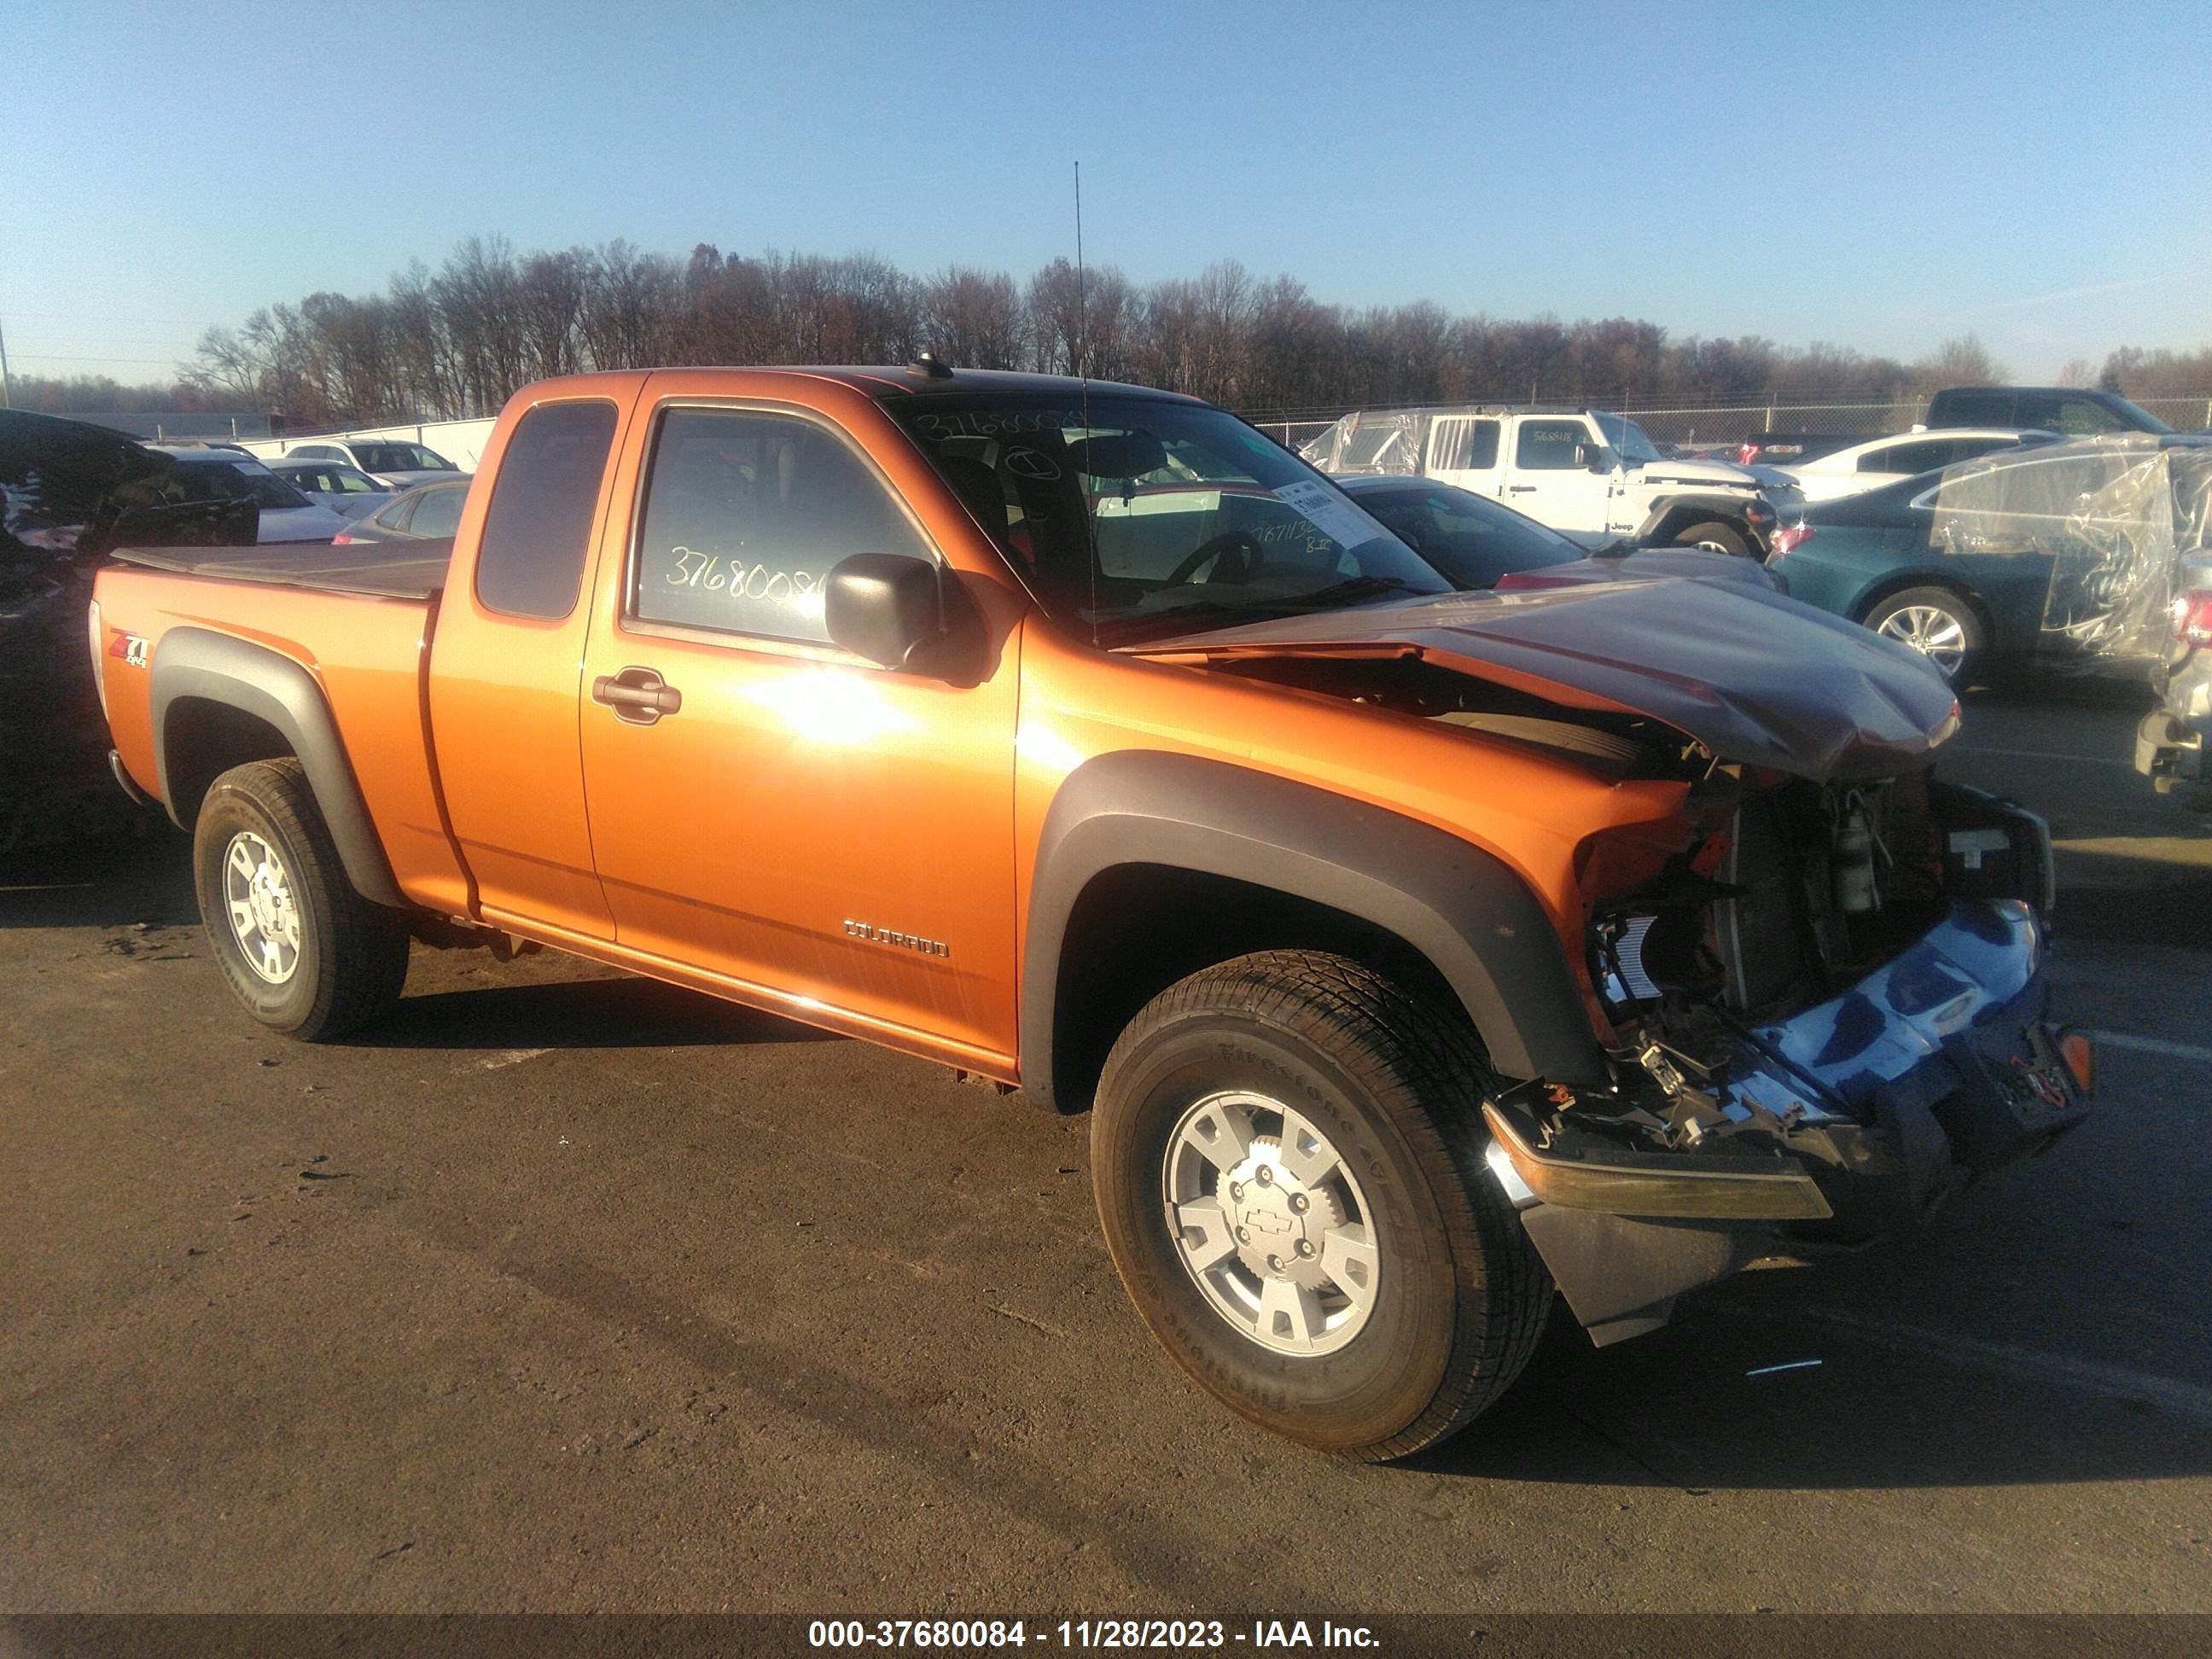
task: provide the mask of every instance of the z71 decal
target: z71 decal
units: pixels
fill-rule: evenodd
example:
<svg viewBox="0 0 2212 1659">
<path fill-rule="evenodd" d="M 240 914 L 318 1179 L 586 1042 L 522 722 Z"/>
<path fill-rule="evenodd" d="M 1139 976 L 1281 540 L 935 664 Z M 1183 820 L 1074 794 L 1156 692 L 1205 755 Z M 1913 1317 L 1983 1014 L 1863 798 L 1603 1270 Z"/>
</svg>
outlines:
<svg viewBox="0 0 2212 1659">
<path fill-rule="evenodd" d="M 147 665 L 149 656 L 149 641 L 143 636 L 118 632 L 111 641 L 107 653 L 109 656 L 118 659 L 127 666 L 143 668 Z"/>
</svg>

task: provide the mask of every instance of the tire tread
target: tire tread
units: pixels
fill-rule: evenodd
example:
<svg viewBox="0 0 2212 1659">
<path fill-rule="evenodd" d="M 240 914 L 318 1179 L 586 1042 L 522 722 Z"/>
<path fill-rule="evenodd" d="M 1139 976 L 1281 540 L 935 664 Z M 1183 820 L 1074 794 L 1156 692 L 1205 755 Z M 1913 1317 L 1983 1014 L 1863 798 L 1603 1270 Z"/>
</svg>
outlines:
<svg viewBox="0 0 2212 1659">
<path fill-rule="evenodd" d="M 226 795 L 235 796 L 276 828 L 290 846 L 304 851 L 292 876 L 311 921 L 322 928 L 317 952 L 321 967 L 312 1005 L 305 1018 L 285 1031 L 303 1042 L 328 1041 L 347 1035 L 387 1012 L 401 994 L 408 968 L 410 932 L 402 915 L 363 896 L 353 887 L 300 760 L 288 757 L 246 763 L 222 774 L 211 785 L 202 807 L 202 823 Z M 217 934 L 225 920 L 203 902 L 210 933 Z"/>
<path fill-rule="evenodd" d="M 1146 1006 L 1116 1042 L 1101 1079 L 1101 1095 L 1112 1087 L 1118 1061 L 1152 1031 L 1182 1020 L 1231 1012 L 1279 1027 L 1327 1053 L 1359 1084 L 1380 1097 L 1409 1098 L 1419 1109 L 1394 1115 L 1422 1163 L 1448 1178 L 1430 1182 L 1445 1216 L 1460 1292 L 1450 1353 L 1438 1391 L 1416 1419 L 1389 1438 L 1343 1453 L 1361 1461 L 1382 1462 L 1407 1457 L 1455 1433 L 1510 1387 L 1536 1349 L 1554 1292 L 1547 1271 L 1482 1162 L 1486 1139 L 1471 1109 L 1492 1080 L 1478 1037 L 1466 1021 L 1357 960 L 1315 950 L 1276 950 L 1231 959 L 1178 981 Z M 1459 1241 L 1472 1236 L 1476 1260 L 1469 1261 Z"/>
</svg>

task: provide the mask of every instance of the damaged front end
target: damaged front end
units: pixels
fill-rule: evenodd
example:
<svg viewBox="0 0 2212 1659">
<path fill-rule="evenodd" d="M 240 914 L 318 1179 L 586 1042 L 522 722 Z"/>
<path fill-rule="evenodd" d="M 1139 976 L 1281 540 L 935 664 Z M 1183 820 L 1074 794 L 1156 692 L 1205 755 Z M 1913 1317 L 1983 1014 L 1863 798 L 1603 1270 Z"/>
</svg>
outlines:
<svg viewBox="0 0 2212 1659">
<path fill-rule="evenodd" d="M 1962 1183 L 2046 1146 L 2084 1118 L 2094 1060 L 2087 1036 L 2051 1026 L 2044 966 L 2053 872 L 2047 826 L 2019 806 L 1934 779 L 1933 759 L 1960 725 L 1950 688 L 1915 654 L 1861 628 L 1746 583 L 1664 578 L 1506 593 L 1463 593 L 1234 629 L 1146 647 L 1147 654 L 1274 683 L 1459 729 L 1471 744 L 1541 755 L 1652 805 L 1580 840 L 1565 929 L 1578 923 L 1592 1030 L 1606 1038 L 1602 1078 L 1537 1078 L 1504 1087 L 1480 1104 L 1493 1139 L 1486 1156 L 1577 1315 L 1601 1344 L 1656 1328 L 1679 1294 L 1753 1265 L 1797 1263 L 1912 1223 Z"/>
<path fill-rule="evenodd" d="M 2086 1038 L 2048 1024 L 2045 921 L 2053 902 L 2049 833 L 2040 819 L 2009 804 L 1917 774 L 1864 783 L 1753 782 L 1729 768 L 1695 793 L 1695 844 L 1590 914 L 1588 969 L 1615 1036 L 1605 1090 L 1534 1079 L 1504 1089 L 1481 1104 L 1493 1138 L 1487 1159 L 1577 1316 L 1601 1345 L 1657 1328 L 1680 1293 L 1755 1265 L 1795 1265 L 1910 1224 L 1965 1182 L 2045 1147 L 2086 1117 L 2094 1060 Z"/>
</svg>

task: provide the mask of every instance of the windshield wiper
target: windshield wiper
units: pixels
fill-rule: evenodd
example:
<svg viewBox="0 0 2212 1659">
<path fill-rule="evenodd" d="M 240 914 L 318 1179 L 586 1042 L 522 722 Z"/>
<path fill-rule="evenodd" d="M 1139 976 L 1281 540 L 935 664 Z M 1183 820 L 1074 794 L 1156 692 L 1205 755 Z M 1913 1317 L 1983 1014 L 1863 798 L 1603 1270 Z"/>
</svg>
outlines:
<svg viewBox="0 0 2212 1659">
<path fill-rule="evenodd" d="M 1305 593 L 1288 597 L 1277 603 L 1300 608 L 1332 608 L 1390 592 L 1401 592 L 1415 597 L 1437 597 L 1397 577 L 1381 575 L 1361 575 Z"/>
<path fill-rule="evenodd" d="M 1096 625 L 1102 635 L 1119 635 L 1109 648 L 1122 648 L 1186 633 L 1204 633 L 1253 622 L 1265 621 L 1317 608 L 1334 608 L 1363 599 L 1400 592 L 1416 598 L 1443 598 L 1454 590 L 1431 593 L 1392 576 L 1356 576 L 1303 595 L 1272 596 L 1265 599 L 1240 602 L 1206 600 L 1135 614 L 1099 617 Z"/>
<path fill-rule="evenodd" d="M 1146 611 L 1103 615 L 1091 623 L 1100 635 L 1113 636 L 1110 649 L 1147 640 L 1148 636 L 1171 637 L 1187 632 L 1204 632 L 1253 621 L 1263 621 L 1281 614 L 1281 604 L 1233 604 L 1209 600 Z"/>
</svg>

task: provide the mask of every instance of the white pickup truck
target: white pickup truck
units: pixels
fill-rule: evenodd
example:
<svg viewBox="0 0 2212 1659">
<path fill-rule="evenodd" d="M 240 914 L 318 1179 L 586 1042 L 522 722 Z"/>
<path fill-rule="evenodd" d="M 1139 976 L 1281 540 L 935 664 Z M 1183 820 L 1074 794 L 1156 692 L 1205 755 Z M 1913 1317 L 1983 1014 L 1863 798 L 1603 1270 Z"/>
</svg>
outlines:
<svg viewBox="0 0 2212 1659">
<path fill-rule="evenodd" d="M 1702 546 L 1732 554 L 1764 557 L 1781 508 L 1793 503 L 1772 498 L 1788 486 L 1734 464 L 1666 459 L 1637 422 L 1613 413 L 1515 410 L 1494 405 L 1364 411 L 1346 415 L 1302 447 L 1302 459 L 1332 474 L 1401 473 L 1423 476 L 1495 498 L 1554 529 L 1592 545 L 1627 537 L 1640 544 Z"/>
</svg>

